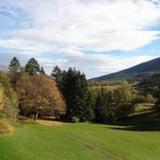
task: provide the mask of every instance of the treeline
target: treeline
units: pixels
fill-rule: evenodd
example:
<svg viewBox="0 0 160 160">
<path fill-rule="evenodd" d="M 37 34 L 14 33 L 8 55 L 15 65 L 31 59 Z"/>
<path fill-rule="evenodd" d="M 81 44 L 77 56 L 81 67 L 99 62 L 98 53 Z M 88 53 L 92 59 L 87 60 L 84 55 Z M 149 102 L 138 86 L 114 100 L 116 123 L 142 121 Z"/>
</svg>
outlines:
<svg viewBox="0 0 160 160">
<path fill-rule="evenodd" d="M 160 111 L 160 74 L 156 73 L 157 74 L 153 74 L 152 76 L 142 80 L 141 81 L 138 85 L 138 87 L 142 93 L 142 94 L 147 93 L 150 95 L 154 95 L 153 96 L 156 100 L 155 105 L 155 109 L 158 111 Z"/>
<path fill-rule="evenodd" d="M 51 77 L 47 76 L 44 71 L 43 69 L 34 58 L 30 59 L 25 66 L 26 67 L 21 66 L 19 61 L 15 56 L 11 61 L 9 67 L 9 69 L 7 73 L 1 72 L 0 75 L 0 86 L 2 86 L 0 89 L 1 93 L 0 104 L 1 111 L 2 116 L 6 116 L 10 118 L 16 117 L 17 113 L 23 116 L 32 117 L 36 120 L 37 118 L 45 116 L 55 116 L 57 119 L 59 115 L 65 114 L 66 106 L 61 93 L 60 93 L 58 88 L 56 82 L 51 79 Z M 15 110 L 14 114 L 11 115 L 10 112 L 13 110 Z"/>
<path fill-rule="evenodd" d="M 91 121 L 103 123 L 107 123 L 116 122 L 120 120 L 125 119 L 132 113 L 134 112 L 135 104 L 140 102 L 141 100 L 140 96 L 135 88 L 134 88 L 125 81 L 113 90 L 105 90 L 104 88 L 100 89 L 95 95 L 94 91 L 89 89 L 88 83 L 85 74 L 82 73 L 74 68 L 70 68 L 67 70 L 63 70 L 56 66 L 53 69 L 51 75 L 47 75 L 44 70 L 34 58 L 29 59 L 29 60 L 25 66 L 22 66 L 19 61 L 15 56 L 11 61 L 7 73 L 1 72 L 0 75 L 0 117 L 9 117 L 13 119 L 16 119 L 17 114 L 27 117 L 31 117 L 35 120 L 39 118 L 53 117 L 57 119 L 72 122 L 78 122 Z M 152 97 L 149 97 L 151 101 Z"/>
<path fill-rule="evenodd" d="M 16 108 L 16 112 L 14 114 L 14 118 L 18 112 L 18 114 L 27 117 L 32 117 L 36 120 L 37 118 L 52 117 L 59 119 L 70 121 L 88 121 L 93 119 L 92 114 L 93 116 L 93 110 L 90 99 L 88 90 L 88 86 L 87 81 L 85 75 L 73 68 L 69 68 L 68 71 L 62 71 L 56 66 L 53 70 L 52 75 L 47 75 L 44 70 L 34 58 L 30 59 L 25 66 L 21 66 L 19 61 L 15 56 L 11 61 L 7 73 L 0 73 L 2 75 L 6 78 L 0 78 L 4 83 L 0 82 L 6 90 L 10 89 L 12 91 L 11 95 L 15 98 L 9 97 L 9 100 L 15 99 L 14 107 L 12 104 L 10 105 L 12 108 Z M 0 98 L 0 112 L 6 116 L 11 117 L 4 113 L 6 107 L 3 107 L 3 105 L 6 106 L 6 97 L 5 99 L 1 87 L 0 90 L 3 94 Z M 6 93 L 7 98 L 11 94 Z M 5 82 L 9 85 L 6 87 Z"/>
</svg>

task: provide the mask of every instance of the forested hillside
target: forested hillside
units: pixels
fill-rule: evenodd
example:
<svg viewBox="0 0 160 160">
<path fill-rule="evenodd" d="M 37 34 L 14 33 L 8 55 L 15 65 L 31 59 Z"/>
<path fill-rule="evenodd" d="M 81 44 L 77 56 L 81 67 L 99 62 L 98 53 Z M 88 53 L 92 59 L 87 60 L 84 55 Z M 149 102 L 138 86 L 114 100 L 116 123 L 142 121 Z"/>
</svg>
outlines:
<svg viewBox="0 0 160 160">
<path fill-rule="evenodd" d="M 114 73 L 107 75 L 106 75 L 99 77 L 90 79 L 90 81 L 105 81 L 112 80 L 110 81 L 121 80 L 125 80 L 123 79 L 131 81 L 137 81 L 147 78 L 151 77 L 153 74 L 160 73 L 160 58 L 158 58 L 151 60 L 152 61 L 145 62 L 130 68 Z"/>
</svg>

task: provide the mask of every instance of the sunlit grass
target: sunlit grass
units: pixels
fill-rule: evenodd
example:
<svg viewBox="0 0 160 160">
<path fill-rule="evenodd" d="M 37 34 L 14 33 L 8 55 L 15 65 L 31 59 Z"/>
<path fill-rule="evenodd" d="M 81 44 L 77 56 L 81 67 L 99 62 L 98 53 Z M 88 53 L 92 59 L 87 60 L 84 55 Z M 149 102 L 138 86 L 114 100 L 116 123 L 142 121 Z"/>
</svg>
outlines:
<svg viewBox="0 0 160 160">
<path fill-rule="evenodd" d="M 16 127 L 13 135 L 4 136 L 0 136 L 0 160 L 59 160 L 116 160 L 123 159 L 132 160 L 147 159 L 156 160 L 160 159 L 160 154 L 159 150 L 160 146 L 160 131 L 130 131 L 125 127 L 94 124 L 84 123 L 74 124 L 70 124 L 66 123 L 58 126 L 48 126 L 37 124 L 29 124 L 19 125 Z"/>
</svg>

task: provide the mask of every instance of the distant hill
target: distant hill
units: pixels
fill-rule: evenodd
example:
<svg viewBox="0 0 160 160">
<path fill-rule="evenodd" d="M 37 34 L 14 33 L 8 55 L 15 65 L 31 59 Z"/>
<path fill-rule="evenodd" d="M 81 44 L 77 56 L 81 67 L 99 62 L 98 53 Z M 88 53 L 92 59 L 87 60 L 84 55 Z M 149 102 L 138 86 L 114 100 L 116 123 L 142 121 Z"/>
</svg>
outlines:
<svg viewBox="0 0 160 160">
<path fill-rule="evenodd" d="M 109 81 L 122 80 L 126 79 L 124 80 L 134 81 L 138 81 L 149 77 L 153 75 L 153 74 L 160 73 L 160 57 L 155 59 L 154 59 L 140 64 L 130 68 L 114 73 L 106 75 L 103 76 L 90 79 L 89 81 Z"/>
</svg>

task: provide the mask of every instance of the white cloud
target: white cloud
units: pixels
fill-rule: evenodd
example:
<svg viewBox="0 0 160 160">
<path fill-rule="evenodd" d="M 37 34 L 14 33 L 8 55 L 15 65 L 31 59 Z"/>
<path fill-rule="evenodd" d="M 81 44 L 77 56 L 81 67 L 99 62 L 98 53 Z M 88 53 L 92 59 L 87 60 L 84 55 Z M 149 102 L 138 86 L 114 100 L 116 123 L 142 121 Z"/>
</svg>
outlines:
<svg viewBox="0 0 160 160">
<path fill-rule="evenodd" d="M 43 53 L 50 50 L 49 49 L 46 45 L 44 45 L 39 43 L 33 42 L 35 41 L 30 41 L 23 39 L 0 39 L 0 47 L 3 48 L 9 49 L 15 52 L 22 54 L 38 54 Z"/>
<path fill-rule="evenodd" d="M 43 64 L 48 68 L 53 64 L 55 64 L 55 61 L 49 60 L 45 56 L 45 54 L 50 53 L 50 54 L 59 53 L 59 57 L 56 62 L 64 68 L 70 66 L 74 66 L 86 72 L 90 76 L 94 76 L 95 72 L 99 71 L 99 76 L 103 73 L 117 71 L 134 65 L 153 58 L 150 56 L 142 56 L 134 57 L 129 59 L 125 58 L 116 58 L 108 56 L 106 51 L 113 51 L 117 50 L 126 51 L 131 51 L 149 44 L 153 41 L 160 38 L 160 31 L 153 31 L 152 27 L 160 25 L 160 2 L 156 0 L 90 0 L 16 0 L 4 0 L 0 2 L 0 7 L 3 7 L 10 14 L 14 21 L 16 17 L 22 17 L 19 25 L 12 31 L 6 33 L 8 38 L 0 38 L 0 47 L 9 50 L 13 50 L 17 53 L 22 54 L 39 55 L 37 54 L 44 55 L 45 58 L 39 60 Z M 94 52 L 94 54 L 88 54 L 84 51 Z M 106 55 L 102 55 L 98 52 L 105 52 Z M 92 69 L 93 75 L 91 72 Z"/>
<path fill-rule="evenodd" d="M 115 57 L 107 55 L 101 54 L 97 55 L 97 54 L 88 55 L 84 54 L 78 55 L 69 55 L 64 59 L 58 59 L 50 60 L 43 58 L 37 60 L 41 63 L 39 64 L 43 65 L 47 70 L 49 74 L 50 73 L 55 65 L 57 65 L 62 68 L 65 69 L 66 69 L 69 67 L 75 67 L 76 65 L 76 68 L 87 74 L 87 78 L 90 78 L 102 75 L 107 74 L 125 69 L 133 66 L 138 64 L 152 59 L 157 57 L 151 56 L 134 56 L 129 58 Z"/>
<path fill-rule="evenodd" d="M 96 0 L 92 1 L 76 0 L 44 0 L 46 1 L 40 0 L 7 0 L 0 3 L 2 7 L 5 2 L 9 10 L 14 10 L 15 13 L 17 9 L 21 9 L 27 17 L 26 23 L 26 27 L 19 29 L 12 34 L 12 38 L 16 37 L 33 41 L 37 43 L 41 43 L 45 44 L 53 49 L 53 46 L 47 44 L 52 44 L 57 48 L 61 49 L 61 47 L 67 48 L 71 46 L 75 46 L 77 48 L 86 49 L 96 51 L 126 50 L 132 50 L 143 46 L 151 42 L 159 37 L 160 32 L 150 31 L 148 28 L 159 23 L 160 17 L 160 6 L 148 0 L 137 0 L 139 1 L 131 0 Z"/>
</svg>

